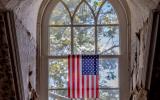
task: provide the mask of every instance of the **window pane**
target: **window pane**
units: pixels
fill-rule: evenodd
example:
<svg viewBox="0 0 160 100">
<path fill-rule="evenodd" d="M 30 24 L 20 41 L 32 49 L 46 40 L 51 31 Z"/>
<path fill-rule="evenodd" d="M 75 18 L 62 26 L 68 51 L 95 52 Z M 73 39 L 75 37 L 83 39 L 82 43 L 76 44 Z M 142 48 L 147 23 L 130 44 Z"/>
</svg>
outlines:
<svg viewBox="0 0 160 100">
<path fill-rule="evenodd" d="M 71 53 L 71 45 L 70 47 L 71 43 L 71 31 L 70 27 L 50 27 L 49 30 L 49 55 L 66 55 Z"/>
<path fill-rule="evenodd" d="M 49 70 L 49 74 L 48 79 L 49 77 L 49 81 L 48 85 L 49 83 L 48 87 L 49 89 L 54 88 L 67 88 L 67 74 L 68 72 L 67 67 L 68 69 L 67 65 L 68 65 L 67 59 L 50 59 L 48 63 L 50 63 L 47 65 L 49 65 L 49 69 L 47 70 Z"/>
<path fill-rule="evenodd" d="M 93 15 L 91 11 L 86 3 L 82 3 L 80 7 L 79 9 L 78 7 L 78 10 L 75 15 L 74 18 L 74 24 L 94 24 L 94 20 Z"/>
<path fill-rule="evenodd" d="M 70 17 L 68 12 L 61 2 L 59 2 L 53 10 L 50 17 L 49 24 L 50 25 L 63 25 L 70 24 Z"/>
<path fill-rule="evenodd" d="M 48 94 L 49 96 L 49 100 L 72 100 L 67 97 L 68 93 L 68 91 L 66 90 L 49 90 Z"/>
<path fill-rule="evenodd" d="M 99 9 L 102 5 L 105 0 L 86 0 L 92 8 L 96 14 L 98 12 L 99 10 Z"/>
<path fill-rule="evenodd" d="M 76 8 L 80 2 L 82 0 L 63 0 L 64 3 L 65 1 L 65 3 L 69 9 L 72 15 L 73 15 L 74 12 Z"/>
<path fill-rule="evenodd" d="M 99 82 L 99 86 L 102 88 L 117 88 L 119 87 L 119 83 L 118 68 L 118 59 L 114 58 L 116 59 L 100 59 L 99 64 L 99 68 L 100 66 L 99 71 L 100 78 Z"/>
<path fill-rule="evenodd" d="M 75 27 L 74 30 L 74 53 L 77 54 L 94 54 L 95 48 L 95 37 L 94 32 L 95 28 L 93 27 Z"/>
<path fill-rule="evenodd" d="M 103 6 L 99 14 L 98 20 L 98 24 L 118 24 L 118 19 L 115 11 L 111 4 L 108 2 L 106 2 Z"/>
<path fill-rule="evenodd" d="M 119 53 L 119 48 L 120 50 L 119 45 L 119 27 L 113 26 L 106 26 L 104 27 L 98 27 L 98 34 L 97 32 L 98 40 L 98 54 L 103 54 L 114 55 L 118 55 Z"/>
<path fill-rule="evenodd" d="M 119 100 L 119 90 L 100 90 L 100 100 Z"/>
</svg>

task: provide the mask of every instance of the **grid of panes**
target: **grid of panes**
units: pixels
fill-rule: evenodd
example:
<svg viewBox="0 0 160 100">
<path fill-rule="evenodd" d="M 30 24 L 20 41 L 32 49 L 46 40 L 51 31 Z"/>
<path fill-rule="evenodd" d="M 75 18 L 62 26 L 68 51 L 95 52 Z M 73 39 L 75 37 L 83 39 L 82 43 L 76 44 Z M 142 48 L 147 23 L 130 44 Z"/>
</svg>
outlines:
<svg viewBox="0 0 160 100">
<path fill-rule="evenodd" d="M 67 72 L 68 74 L 67 67 L 67 55 L 72 54 L 83 54 L 92 55 L 96 54 L 100 55 L 100 62 L 99 66 L 100 66 L 99 70 L 100 78 L 99 82 L 100 90 L 100 100 L 119 100 L 119 82 L 118 68 L 120 51 L 119 42 L 119 25 L 117 16 L 115 11 L 110 3 L 106 0 L 60 0 L 54 8 L 50 16 L 48 31 L 49 35 L 48 44 L 49 49 L 48 50 L 48 57 L 49 73 L 48 90 L 49 100 L 55 100 L 56 98 L 59 100 L 68 100 L 67 95 Z"/>
</svg>

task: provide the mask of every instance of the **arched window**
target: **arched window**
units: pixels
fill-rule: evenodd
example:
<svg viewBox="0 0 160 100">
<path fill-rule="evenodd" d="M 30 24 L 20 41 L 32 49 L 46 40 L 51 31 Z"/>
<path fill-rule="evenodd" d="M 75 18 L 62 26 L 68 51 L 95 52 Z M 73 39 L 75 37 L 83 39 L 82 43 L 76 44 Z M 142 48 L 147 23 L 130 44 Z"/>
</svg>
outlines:
<svg viewBox="0 0 160 100">
<path fill-rule="evenodd" d="M 41 42 L 41 65 L 40 63 L 41 69 L 40 74 L 42 74 L 40 79 L 42 79 L 40 82 L 40 94 L 43 99 L 54 100 L 70 100 L 70 98 L 67 98 L 68 80 L 68 63 L 67 61 L 68 55 L 99 55 L 99 90 L 100 100 L 126 100 L 120 98 L 127 98 L 128 93 L 125 94 L 121 92 L 128 92 L 128 74 L 126 69 L 128 65 L 127 56 L 127 40 L 126 36 L 127 32 L 125 28 L 125 23 L 121 23 L 120 19 L 121 19 L 117 12 L 112 5 L 112 1 L 104 0 L 51 0 L 46 9 L 45 15 L 43 20 Z M 127 84 L 126 87 L 121 84 Z M 121 74 L 124 72 L 126 74 Z M 121 81 L 126 80 L 123 82 Z"/>
</svg>

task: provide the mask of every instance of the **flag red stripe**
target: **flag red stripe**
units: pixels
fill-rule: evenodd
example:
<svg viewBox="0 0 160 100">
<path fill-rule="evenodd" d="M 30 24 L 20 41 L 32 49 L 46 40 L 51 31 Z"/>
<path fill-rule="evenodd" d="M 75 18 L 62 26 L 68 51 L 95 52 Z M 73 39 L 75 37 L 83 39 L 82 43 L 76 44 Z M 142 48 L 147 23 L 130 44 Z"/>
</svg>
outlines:
<svg viewBox="0 0 160 100">
<path fill-rule="evenodd" d="M 68 57 L 68 96 L 70 99 L 70 72 L 71 74 L 70 69 L 70 54 Z"/>
<path fill-rule="evenodd" d="M 72 95 L 73 99 L 75 96 L 75 60 L 74 62 L 75 59 L 73 54 L 72 59 Z"/>
<path fill-rule="evenodd" d="M 80 55 L 71 55 L 69 56 L 68 57 L 68 97 L 71 98 L 91 98 L 89 97 L 94 98 L 99 98 L 99 75 L 83 75 L 82 72 L 82 62 L 81 64 L 82 59 Z"/>
<path fill-rule="evenodd" d="M 96 98 L 99 98 L 99 85 L 98 83 L 99 79 L 99 75 L 96 75 Z"/>
<path fill-rule="evenodd" d="M 85 92 L 84 87 L 85 89 L 84 84 L 84 76 L 82 74 L 82 97 L 84 97 L 84 90 Z"/>
<path fill-rule="evenodd" d="M 80 69 L 79 71 L 80 67 L 79 69 L 80 65 L 79 59 L 80 61 L 79 56 L 78 54 L 77 56 L 77 96 L 79 99 L 80 95 L 79 97 L 80 93 L 79 94 L 80 90 L 80 83 L 79 85 L 80 81 Z"/>
</svg>

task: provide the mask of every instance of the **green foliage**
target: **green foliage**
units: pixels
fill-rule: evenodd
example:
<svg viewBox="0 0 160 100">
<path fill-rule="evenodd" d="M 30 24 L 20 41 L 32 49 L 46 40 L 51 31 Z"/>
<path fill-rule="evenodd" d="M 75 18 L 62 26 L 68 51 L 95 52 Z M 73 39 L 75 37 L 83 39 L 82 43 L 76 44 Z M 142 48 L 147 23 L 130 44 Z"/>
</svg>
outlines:
<svg viewBox="0 0 160 100">
<path fill-rule="evenodd" d="M 57 88 L 62 88 L 66 87 L 67 83 L 67 60 L 63 59 L 54 60 L 56 59 L 52 60 L 50 60 L 49 65 L 50 63 L 49 70 L 49 77 L 50 75 L 49 79 L 50 77 L 52 81 L 53 79 L 53 85 L 52 83 L 50 87 L 53 86 Z"/>
<path fill-rule="evenodd" d="M 71 53 L 71 28 L 69 27 L 50 27 L 49 30 L 49 54 L 54 56 L 61 55 L 67 55 Z M 98 53 L 103 55 L 107 55 L 111 54 L 116 55 L 119 49 L 119 31 L 116 31 L 120 28 L 119 27 L 109 26 L 99 26 L 97 27 L 98 49 Z M 74 40 L 73 50 L 75 54 L 94 54 L 96 41 L 95 43 L 95 27 L 73 27 L 73 32 L 74 36 L 73 40 Z M 67 59 L 51 59 L 53 60 L 49 60 L 49 88 L 66 88 L 67 86 Z M 118 65 L 118 61 L 113 59 L 111 60 L 105 60 L 100 62 L 100 87 L 104 87 L 104 88 L 112 86 L 114 86 L 112 84 L 109 86 L 111 80 L 112 81 L 117 81 L 118 79 L 118 73 L 117 69 Z M 50 25 L 70 25 L 71 23 L 69 14 L 66 9 L 63 5 L 62 3 L 59 3 L 54 9 L 51 15 L 49 22 Z M 73 24 L 75 25 L 79 25 L 94 24 L 94 18 L 92 13 L 90 9 L 86 3 L 82 3 L 82 4 L 77 11 L 73 19 Z M 98 20 L 98 24 L 117 24 L 118 20 L 114 10 L 110 4 L 106 3 L 107 4 L 102 7 L 102 9 L 99 14 Z M 100 91 L 101 96 L 101 100 L 118 100 L 118 94 L 120 94 L 116 91 L 110 90 L 112 91 Z M 99 9 L 102 5 L 104 0 L 86 0 L 94 11 L 95 15 L 97 13 Z M 62 0 L 68 7 L 68 8 L 72 15 L 77 6 L 80 1 L 81 0 Z M 66 92 L 62 91 L 58 91 L 58 89 L 55 93 L 63 95 Z"/>
</svg>

